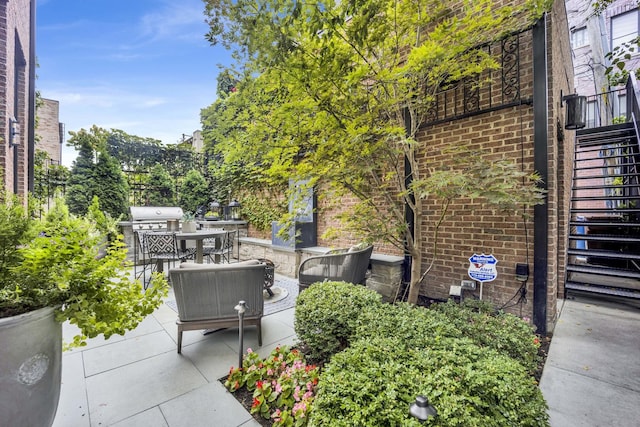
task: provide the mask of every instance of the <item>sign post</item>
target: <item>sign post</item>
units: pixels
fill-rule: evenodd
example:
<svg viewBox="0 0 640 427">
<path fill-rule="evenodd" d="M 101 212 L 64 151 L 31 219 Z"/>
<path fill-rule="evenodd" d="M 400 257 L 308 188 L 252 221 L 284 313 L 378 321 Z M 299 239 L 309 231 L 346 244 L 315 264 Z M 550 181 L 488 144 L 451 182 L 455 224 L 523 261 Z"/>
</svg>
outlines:
<svg viewBox="0 0 640 427">
<path fill-rule="evenodd" d="M 482 299 L 483 285 L 484 282 L 490 282 L 496 279 L 498 273 L 497 272 L 496 265 L 498 261 L 492 254 L 486 255 L 483 252 L 481 255 L 475 254 L 469 258 L 470 264 L 468 270 L 468 274 L 470 278 L 479 282 L 480 282 L 480 299 Z"/>
</svg>

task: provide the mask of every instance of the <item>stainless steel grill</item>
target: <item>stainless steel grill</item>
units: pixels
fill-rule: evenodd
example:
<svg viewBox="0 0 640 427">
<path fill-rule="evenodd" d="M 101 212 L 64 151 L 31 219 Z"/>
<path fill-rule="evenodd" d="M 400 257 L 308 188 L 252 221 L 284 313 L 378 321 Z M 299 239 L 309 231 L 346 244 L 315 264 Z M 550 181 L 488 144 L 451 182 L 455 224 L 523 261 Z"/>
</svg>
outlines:
<svg viewBox="0 0 640 427">
<path fill-rule="evenodd" d="M 167 229 L 168 224 L 172 221 L 179 221 L 183 215 L 183 210 L 179 207 L 137 206 L 130 207 L 131 221 L 133 231 L 144 230 L 160 230 Z"/>
</svg>

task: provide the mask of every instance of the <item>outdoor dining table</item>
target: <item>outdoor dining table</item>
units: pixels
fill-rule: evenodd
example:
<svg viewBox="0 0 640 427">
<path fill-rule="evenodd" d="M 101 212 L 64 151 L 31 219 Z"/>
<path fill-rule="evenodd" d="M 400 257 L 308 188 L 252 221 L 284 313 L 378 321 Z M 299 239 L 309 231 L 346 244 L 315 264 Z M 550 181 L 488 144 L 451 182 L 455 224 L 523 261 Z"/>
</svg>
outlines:
<svg viewBox="0 0 640 427">
<path fill-rule="evenodd" d="M 191 240 L 196 242 L 196 252 L 195 263 L 203 263 L 203 256 L 204 248 L 203 240 L 209 238 L 216 238 L 216 247 L 219 243 L 219 239 L 223 237 L 228 231 L 222 230 L 217 230 L 205 229 L 203 230 L 198 230 L 195 232 L 184 232 L 180 231 L 175 233 L 177 240 L 187 241 Z"/>
</svg>

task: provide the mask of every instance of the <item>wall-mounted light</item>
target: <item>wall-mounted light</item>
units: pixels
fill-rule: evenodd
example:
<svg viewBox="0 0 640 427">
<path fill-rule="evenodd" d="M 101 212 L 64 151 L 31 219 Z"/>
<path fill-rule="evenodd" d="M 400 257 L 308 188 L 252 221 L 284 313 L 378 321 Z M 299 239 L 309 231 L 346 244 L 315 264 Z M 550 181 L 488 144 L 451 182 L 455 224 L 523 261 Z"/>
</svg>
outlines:
<svg viewBox="0 0 640 427">
<path fill-rule="evenodd" d="M 20 145 L 19 139 L 20 133 L 20 125 L 18 121 L 14 118 L 10 118 L 9 121 L 9 145 L 13 147 Z"/>
<path fill-rule="evenodd" d="M 587 104 L 587 97 L 575 94 L 571 94 L 562 97 L 562 101 L 566 103 L 565 129 L 570 130 L 582 129 L 586 126 Z"/>
</svg>

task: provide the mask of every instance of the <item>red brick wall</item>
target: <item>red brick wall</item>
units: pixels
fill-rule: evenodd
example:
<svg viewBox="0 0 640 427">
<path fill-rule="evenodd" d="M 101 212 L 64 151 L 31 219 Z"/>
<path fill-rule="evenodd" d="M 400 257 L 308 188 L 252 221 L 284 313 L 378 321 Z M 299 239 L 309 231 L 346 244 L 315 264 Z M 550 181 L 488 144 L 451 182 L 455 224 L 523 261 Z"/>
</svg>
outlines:
<svg viewBox="0 0 640 427">
<path fill-rule="evenodd" d="M 29 88 L 28 84 L 29 68 L 30 24 L 30 0 L 25 0 L 0 1 L 0 135 L 2 139 L 0 146 L 0 165 L 3 187 L 12 192 L 17 181 L 18 193 L 23 195 L 27 193 L 27 183 L 28 146 L 27 142 L 28 124 Z M 20 135 L 17 139 L 18 147 L 9 147 L 9 117 L 15 117 L 20 124 Z M 17 174 L 14 173 L 14 164 L 17 164 Z"/>
<path fill-rule="evenodd" d="M 425 279 L 421 293 L 435 298 L 447 298 L 451 285 L 460 285 L 460 280 L 468 278 L 469 257 L 476 253 L 493 254 L 498 260 L 496 281 L 485 283 L 482 297 L 499 307 L 513 305 L 509 310 L 519 315 L 532 317 L 533 285 L 533 209 L 512 213 L 501 212 L 480 200 L 462 199 L 452 204 L 446 220 L 441 227 L 437 241 L 438 251 L 432 272 Z M 547 200 L 549 212 L 548 277 L 548 291 L 547 302 L 548 324 L 552 326 L 557 310 L 557 298 L 563 295 L 564 271 L 572 165 L 574 133 L 563 129 L 563 113 L 560 93 L 572 93 L 573 75 L 564 2 L 555 2 L 549 17 L 547 30 L 549 79 L 548 84 L 548 191 Z M 533 142 L 533 111 L 531 105 L 521 105 L 425 128 L 417 137 L 421 145 L 419 155 L 424 166 L 451 163 L 451 158 L 441 152 L 449 144 L 470 144 L 470 155 L 479 155 L 489 159 L 511 159 L 528 172 L 533 172 L 534 147 Z M 532 41 L 530 34 L 522 37 L 520 62 L 521 98 L 526 99 L 533 97 L 533 74 Z M 427 213 L 421 224 L 424 236 L 423 268 L 431 262 L 433 255 L 433 232 L 439 211 L 437 203 L 425 199 L 424 206 Z M 327 201 L 319 203 L 320 209 L 318 235 L 333 226 L 340 226 L 334 215 L 353 201 L 341 197 L 338 207 Z M 525 304 L 515 304 L 521 284 L 515 277 L 516 263 L 528 263 L 530 270 Z M 319 239 L 319 245 L 335 247 L 349 246 L 359 240 L 353 236 L 341 235 L 338 240 Z M 496 84 L 482 89 L 480 99 L 486 100 L 491 90 L 493 95 L 502 88 Z M 394 247 L 377 244 L 376 253 L 401 254 Z"/>
</svg>

